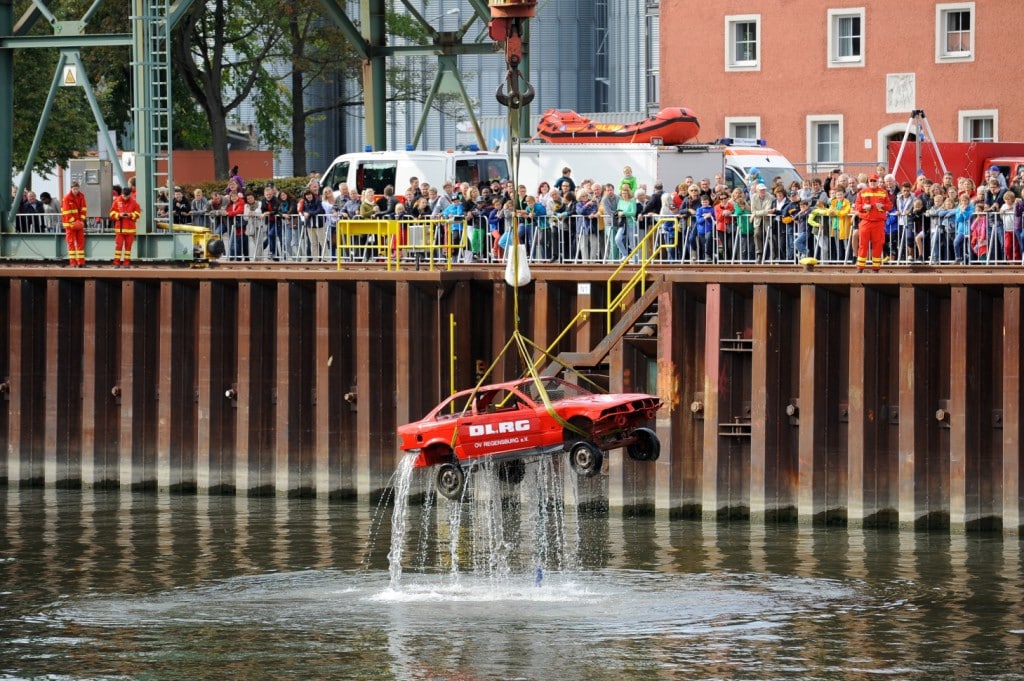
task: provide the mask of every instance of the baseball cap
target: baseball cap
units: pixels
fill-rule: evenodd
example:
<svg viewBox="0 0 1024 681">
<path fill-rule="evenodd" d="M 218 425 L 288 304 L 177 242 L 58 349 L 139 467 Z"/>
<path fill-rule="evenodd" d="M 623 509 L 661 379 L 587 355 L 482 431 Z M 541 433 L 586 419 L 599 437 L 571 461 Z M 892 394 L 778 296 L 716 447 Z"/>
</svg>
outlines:
<svg viewBox="0 0 1024 681">
<path fill-rule="evenodd" d="M 877 181 L 880 179 L 879 178 L 878 174 L 873 174 L 868 177 L 869 181 Z"/>
<path fill-rule="evenodd" d="M 768 188 L 763 183 L 759 183 L 753 188 L 758 191 Z"/>
<path fill-rule="evenodd" d="M 992 165 L 989 169 L 990 172 L 999 172 L 999 167 L 995 165 Z"/>
</svg>

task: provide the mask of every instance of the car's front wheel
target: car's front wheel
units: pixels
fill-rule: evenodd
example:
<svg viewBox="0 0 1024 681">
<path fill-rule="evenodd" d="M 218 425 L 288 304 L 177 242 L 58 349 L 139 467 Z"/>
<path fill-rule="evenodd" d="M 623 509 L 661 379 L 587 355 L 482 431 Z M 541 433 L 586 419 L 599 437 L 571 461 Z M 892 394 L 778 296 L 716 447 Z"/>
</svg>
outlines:
<svg viewBox="0 0 1024 681">
<path fill-rule="evenodd" d="M 457 501 L 461 499 L 465 486 L 465 474 L 462 468 L 458 464 L 452 463 L 444 463 L 438 467 L 436 475 L 436 484 L 438 492 L 443 496 L 451 500 Z"/>
<path fill-rule="evenodd" d="M 593 443 L 587 440 L 580 440 L 572 443 L 569 452 L 570 465 L 577 474 L 583 477 L 592 477 L 598 475 L 601 471 L 603 463 L 603 452 Z"/>
<path fill-rule="evenodd" d="M 627 446 L 627 453 L 630 458 L 639 461 L 654 461 L 658 459 L 660 455 L 660 441 L 656 433 L 649 428 L 641 427 L 634 430 L 631 435 L 636 439 L 634 443 Z"/>
</svg>

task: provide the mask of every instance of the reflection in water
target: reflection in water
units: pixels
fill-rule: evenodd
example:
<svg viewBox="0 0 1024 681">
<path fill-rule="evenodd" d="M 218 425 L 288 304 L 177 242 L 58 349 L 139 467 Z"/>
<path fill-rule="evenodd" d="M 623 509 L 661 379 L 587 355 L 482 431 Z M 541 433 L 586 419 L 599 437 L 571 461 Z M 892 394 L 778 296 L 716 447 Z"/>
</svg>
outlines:
<svg viewBox="0 0 1024 681">
<path fill-rule="evenodd" d="M 396 585 L 388 573 L 391 510 L 319 500 L 0 490 L 0 679 L 32 676 L 219 679 L 247 677 L 451 679 L 512 678 L 545 679 L 793 678 L 1024 678 L 1024 573 L 1021 541 L 994 535 L 954 535 L 608 517 L 564 511 L 556 523 L 545 519 L 564 510 L 531 497 L 528 483 L 517 501 L 500 503 L 502 523 L 489 525 L 483 493 L 471 503 L 410 507 L 403 552 L 407 568 Z M 507 560 L 499 569 L 480 562 L 486 548 L 501 545 Z M 461 542 L 452 543 L 449 530 L 454 511 L 461 513 Z M 538 560 L 549 566 L 541 587 L 534 586 L 533 566 Z M 452 579 L 452 558 L 458 559 L 458 579 Z"/>
</svg>

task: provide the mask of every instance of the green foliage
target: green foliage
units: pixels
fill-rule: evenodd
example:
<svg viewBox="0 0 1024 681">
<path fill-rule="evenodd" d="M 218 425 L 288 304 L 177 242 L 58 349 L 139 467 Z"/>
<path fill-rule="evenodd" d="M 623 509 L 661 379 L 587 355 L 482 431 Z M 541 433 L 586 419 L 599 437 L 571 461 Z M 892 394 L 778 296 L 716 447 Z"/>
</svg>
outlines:
<svg viewBox="0 0 1024 681">
<path fill-rule="evenodd" d="M 227 176 L 227 128 L 230 116 L 251 97 L 257 105 L 257 119 L 264 138 L 285 146 L 287 139 L 277 133 L 287 122 L 287 92 L 281 92 L 268 68 L 282 37 L 278 19 L 283 5 L 275 0 L 211 0 L 193 3 L 175 30 L 173 62 L 192 96 L 204 114 L 210 130 L 217 176 Z"/>
<path fill-rule="evenodd" d="M 41 124 L 42 115 L 59 57 L 56 51 L 37 48 L 30 51 L 24 50 L 17 52 L 14 59 L 13 128 L 13 162 L 18 171 L 24 170 L 35 135 Z M 68 159 L 95 145 L 97 127 L 84 92 L 80 87 L 59 87 L 57 91 L 34 164 L 34 170 L 43 174 L 51 174 L 57 167 L 66 165 Z"/>
<path fill-rule="evenodd" d="M 176 69 L 172 69 L 172 120 L 174 149 L 209 149 L 211 144 L 211 131 L 208 120 L 203 110 L 192 96 L 180 72 Z"/>
</svg>

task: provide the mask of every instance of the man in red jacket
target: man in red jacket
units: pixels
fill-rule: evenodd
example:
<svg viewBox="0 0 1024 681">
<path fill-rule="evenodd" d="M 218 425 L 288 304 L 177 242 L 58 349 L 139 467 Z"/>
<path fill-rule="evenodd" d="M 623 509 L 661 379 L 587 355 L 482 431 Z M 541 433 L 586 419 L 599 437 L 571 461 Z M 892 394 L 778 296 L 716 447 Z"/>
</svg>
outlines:
<svg viewBox="0 0 1024 681">
<path fill-rule="evenodd" d="M 70 186 L 70 190 L 62 200 L 62 220 L 66 235 L 66 240 L 68 248 L 68 262 L 71 267 L 85 267 L 85 223 L 87 219 L 87 211 L 85 195 L 81 192 L 79 181 L 73 180 Z"/>
<path fill-rule="evenodd" d="M 858 272 L 863 272 L 867 265 L 868 249 L 870 243 L 873 272 L 880 271 L 882 260 L 882 251 L 885 240 L 885 222 L 887 214 L 892 208 L 892 202 L 887 191 L 879 186 L 879 176 L 873 173 L 868 180 L 868 186 L 859 192 L 854 205 L 854 212 L 860 216 L 858 254 L 856 267 Z"/>
<path fill-rule="evenodd" d="M 120 195 L 113 200 L 110 217 L 114 224 L 115 234 L 114 258 L 113 265 L 116 268 L 122 267 L 131 268 L 131 253 L 136 231 L 136 223 L 141 214 L 140 206 L 132 195 L 132 190 L 130 186 L 125 186 L 122 190 Z"/>
</svg>

